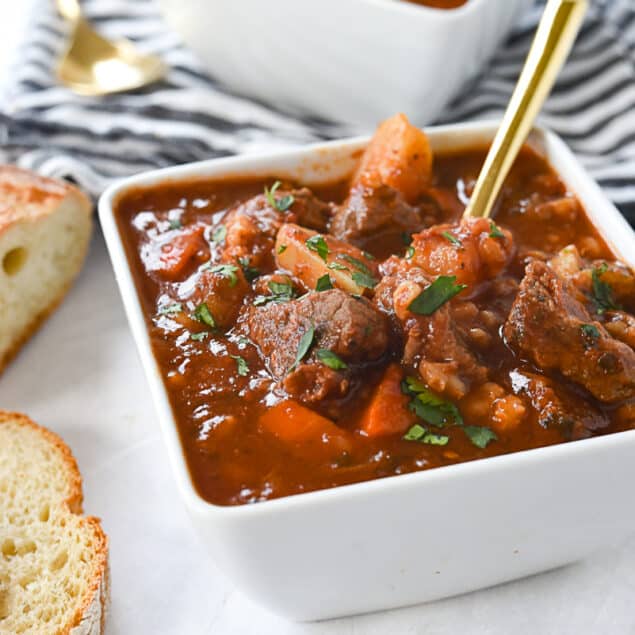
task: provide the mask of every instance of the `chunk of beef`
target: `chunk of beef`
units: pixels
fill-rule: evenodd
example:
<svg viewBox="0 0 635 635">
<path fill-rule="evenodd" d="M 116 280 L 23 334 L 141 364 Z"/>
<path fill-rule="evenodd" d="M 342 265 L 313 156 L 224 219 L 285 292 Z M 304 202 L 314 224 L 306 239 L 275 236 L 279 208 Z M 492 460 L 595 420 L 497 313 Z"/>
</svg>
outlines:
<svg viewBox="0 0 635 635">
<path fill-rule="evenodd" d="M 423 380 L 435 391 L 453 399 L 460 399 L 467 393 L 472 383 L 481 383 L 487 379 L 487 370 L 466 345 L 462 329 L 454 315 L 455 311 L 462 313 L 467 303 L 455 299 L 439 308 L 430 316 L 419 315 L 411 312 L 408 308 L 411 302 L 432 282 L 421 269 L 402 259 L 392 258 L 383 266 L 384 276 L 376 289 L 374 301 L 380 310 L 388 314 L 395 324 L 396 330 L 402 334 L 404 341 L 403 363 L 416 369 Z M 474 307 L 475 316 L 479 311 Z"/>
<path fill-rule="evenodd" d="M 386 319 L 365 298 L 356 299 L 337 288 L 322 292 L 312 292 L 298 299 L 279 303 L 272 302 L 262 307 L 248 306 L 241 319 L 241 329 L 259 348 L 272 374 L 290 395 L 307 402 L 316 402 L 327 398 L 338 398 L 344 396 L 349 390 L 351 379 L 365 364 L 376 362 L 382 358 L 388 348 L 388 329 Z M 316 352 L 321 349 L 327 349 L 336 355 L 347 365 L 347 369 L 332 369 L 320 361 Z M 314 334 L 311 350 L 302 362 L 294 367 L 301 339 L 313 326 Z"/>
<path fill-rule="evenodd" d="M 529 264 L 504 329 L 504 335 L 509 345 L 544 370 L 557 370 L 571 380 L 583 386 L 600 401 L 615 402 L 635 396 L 635 351 L 625 344 L 612 338 L 601 323 L 594 321 L 585 307 L 575 297 L 575 293 L 568 281 L 562 279 L 545 263 L 537 261 Z"/>
<path fill-rule="evenodd" d="M 411 261 L 429 276 L 446 275 L 455 275 L 457 282 L 470 285 L 493 278 L 502 272 L 511 259 L 514 247 L 511 232 L 495 226 L 485 218 L 463 219 L 459 224 L 437 225 L 423 231 L 413 237 L 414 254 Z"/>
<path fill-rule="evenodd" d="M 277 190 L 274 195 L 276 199 L 281 200 L 288 195 L 293 195 L 293 204 L 284 212 L 272 207 L 264 194 L 256 196 L 228 211 L 223 221 L 227 231 L 222 256 L 223 261 L 234 261 L 239 258 L 249 258 L 250 265 L 257 267 L 267 262 L 272 263 L 272 253 L 277 232 L 283 223 L 295 223 L 321 231 L 325 231 L 333 210 L 332 204 L 321 202 L 307 188 L 297 190 Z"/>
<path fill-rule="evenodd" d="M 538 423 L 545 428 L 555 428 L 559 430 L 569 439 L 582 439 L 602 431 L 610 425 L 608 417 L 580 395 L 567 390 L 563 385 L 557 385 L 546 377 L 517 369 L 510 373 L 512 388 L 515 394 L 528 398 L 533 408 L 538 414 Z"/>
<path fill-rule="evenodd" d="M 555 270 L 561 278 L 569 280 L 578 293 L 577 297 L 593 311 L 598 308 L 593 300 L 594 296 L 594 272 L 598 282 L 607 287 L 612 300 L 618 305 L 622 305 L 628 309 L 635 309 L 635 275 L 630 268 L 619 262 L 608 262 L 601 260 L 590 261 L 583 259 L 575 245 L 568 245 L 549 261 L 551 268 Z"/>
<path fill-rule="evenodd" d="M 330 233 L 365 250 L 384 252 L 388 248 L 403 249 L 403 234 L 409 235 L 422 229 L 425 225 L 420 212 L 405 201 L 398 191 L 387 185 L 381 185 L 375 188 L 358 185 L 352 189 L 348 199 L 335 213 L 330 228 Z"/>
</svg>

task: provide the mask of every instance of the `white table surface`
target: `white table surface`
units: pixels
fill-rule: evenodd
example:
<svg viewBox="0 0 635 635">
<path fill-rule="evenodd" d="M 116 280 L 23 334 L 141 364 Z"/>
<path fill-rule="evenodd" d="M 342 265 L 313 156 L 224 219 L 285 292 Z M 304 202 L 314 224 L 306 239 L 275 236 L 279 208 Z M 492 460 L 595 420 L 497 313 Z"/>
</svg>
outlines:
<svg viewBox="0 0 635 635">
<path fill-rule="evenodd" d="M 86 267 L 65 302 L 28 345 L 0 379 L 0 408 L 22 411 L 59 433 L 73 449 L 83 475 L 87 512 L 101 517 L 110 539 L 112 576 L 112 604 L 109 619 L 109 635 L 375 635 L 534 634 L 583 635 L 588 634 L 635 635 L 635 538 L 623 545 L 608 545 L 606 550 L 581 563 L 506 585 L 439 602 L 382 613 L 311 624 L 295 624 L 275 616 L 251 603 L 213 567 L 192 529 L 175 488 L 148 391 L 122 309 L 101 234 L 97 230 Z M 0 71 L 15 41 L 25 3 L 3 1 L 3 18 L 0 22 Z"/>
</svg>

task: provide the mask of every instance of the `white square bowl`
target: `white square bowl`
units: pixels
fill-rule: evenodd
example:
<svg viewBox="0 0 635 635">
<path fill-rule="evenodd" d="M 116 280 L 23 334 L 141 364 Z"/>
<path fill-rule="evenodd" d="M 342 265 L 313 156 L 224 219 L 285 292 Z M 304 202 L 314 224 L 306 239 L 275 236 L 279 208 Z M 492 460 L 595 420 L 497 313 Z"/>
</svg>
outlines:
<svg viewBox="0 0 635 635">
<path fill-rule="evenodd" d="M 180 492 L 203 539 L 220 568 L 246 593 L 275 612 L 299 620 L 321 619 L 401 606 L 453 595 L 515 579 L 572 562 L 635 531 L 635 508 L 630 504 L 635 476 L 635 430 L 377 480 L 237 507 L 213 505 L 200 498 L 193 486 L 159 368 L 153 355 L 143 316 L 114 215 L 117 199 L 132 188 L 191 178 L 217 179 L 235 175 L 287 177 L 309 185 L 347 176 L 355 164 L 354 154 L 366 145 L 367 139 L 333 142 L 284 153 L 206 161 L 142 174 L 113 185 L 99 202 L 100 218 L 129 320 L 149 383 Z M 635 233 L 556 135 L 536 129 L 530 140 L 549 160 L 566 184 L 580 199 L 594 225 L 621 258 L 635 266 Z M 461 149 L 492 141 L 495 125 L 474 123 L 427 129 L 434 151 Z"/>
<path fill-rule="evenodd" d="M 398 111 L 404 111 L 414 123 L 424 126 L 438 117 L 444 107 L 484 66 L 532 0 L 470 0 L 460 8 L 446 10 L 430 8 L 393 0 L 158 0 L 166 21 L 198 56 L 212 75 L 236 91 L 297 112 L 368 127 Z"/>
</svg>

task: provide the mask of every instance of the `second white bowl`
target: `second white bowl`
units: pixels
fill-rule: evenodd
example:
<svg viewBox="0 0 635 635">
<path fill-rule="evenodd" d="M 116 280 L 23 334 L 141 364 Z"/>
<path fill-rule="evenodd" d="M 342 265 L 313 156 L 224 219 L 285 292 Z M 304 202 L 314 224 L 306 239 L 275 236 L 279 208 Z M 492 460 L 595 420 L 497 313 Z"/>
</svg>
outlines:
<svg viewBox="0 0 635 635">
<path fill-rule="evenodd" d="M 233 89 L 283 108 L 367 128 L 397 111 L 404 111 L 418 125 L 430 123 L 471 78 L 483 68 L 530 0 L 470 0 L 462 7 L 449 10 L 434 9 L 394 0 L 176 0 L 159 0 L 165 18 L 204 63 L 212 74 Z"/>
</svg>

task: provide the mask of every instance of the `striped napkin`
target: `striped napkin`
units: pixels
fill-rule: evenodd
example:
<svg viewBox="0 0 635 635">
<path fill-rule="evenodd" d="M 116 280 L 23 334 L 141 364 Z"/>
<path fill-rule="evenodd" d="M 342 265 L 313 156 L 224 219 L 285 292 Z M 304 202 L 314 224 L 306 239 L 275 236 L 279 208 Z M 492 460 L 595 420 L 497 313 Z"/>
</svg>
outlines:
<svg viewBox="0 0 635 635">
<path fill-rule="evenodd" d="M 71 178 L 96 196 L 114 179 L 143 170 L 212 157 L 280 148 L 363 132 L 339 123 L 309 117 L 299 118 L 232 93 L 211 77 L 162 21 L 154 0 L 86 0 L 82 3 L 87 16 L 106 36 L 131 38 L 144 51 L 160 54 L 171 68 L 164 82 L 140 91 L 103 98 L 78 97 L 55 82 L 53 68 L 66 36 L 66 26 L 53 10 L 51 0 L 35 0 L 32 23 L 7 89 L 0 100 L 0 160 L 14 162 L 50 176 Z M 615 202 L 635 222 L 635 0 L 595 0 L 573 52 L 543 112 L 540 122 L 559 133 Z M 484 73 L 462 91 L 440 122 L 499 117 L 508 99 L 533 36 L 544 3 L 536 0 Z"/>
</svg>

